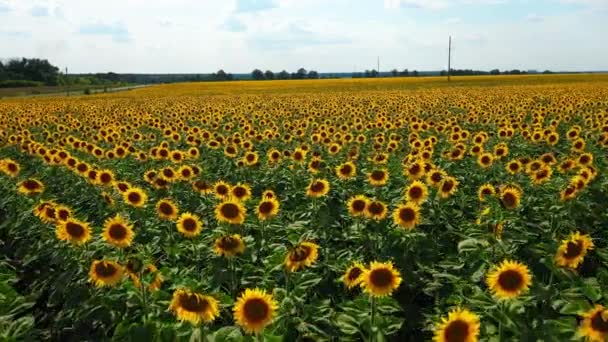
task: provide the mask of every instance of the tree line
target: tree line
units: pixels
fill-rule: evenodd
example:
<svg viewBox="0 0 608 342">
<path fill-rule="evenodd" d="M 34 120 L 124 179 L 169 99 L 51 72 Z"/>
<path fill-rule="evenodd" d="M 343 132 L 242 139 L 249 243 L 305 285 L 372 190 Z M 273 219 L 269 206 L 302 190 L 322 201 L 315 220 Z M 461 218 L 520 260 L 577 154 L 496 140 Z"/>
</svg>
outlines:
<svg viewBox="0 0 608 342">
<path fill-rule="evenodd" d="M 263 71 L 259 69 L 254 69 L 251 74 L 251 78 L 254 80 L 275 80 L 273 79 L 281 80 L 285 80 L 294 79 L 292 80 L 301 79 L 317 79 L 321 77 L 318 72 L 314 70 L 307 71 L 307 70 L 303 68 L 299 68 L 295 73 L 290 73 L 284 70 L 275 74 L 273 71 L 269 70 Z"/>
<path fill-rule="evenodd" d="M 4 62 L 0 61 L 0 87 L 30 86 L 49 85 L 57 85 L 59 81 L 59 69 L 48 62 L 48 60 L 35 58 L 31 59 L 24 58 L 20 59 L 11 59 Z"/>
</svg>

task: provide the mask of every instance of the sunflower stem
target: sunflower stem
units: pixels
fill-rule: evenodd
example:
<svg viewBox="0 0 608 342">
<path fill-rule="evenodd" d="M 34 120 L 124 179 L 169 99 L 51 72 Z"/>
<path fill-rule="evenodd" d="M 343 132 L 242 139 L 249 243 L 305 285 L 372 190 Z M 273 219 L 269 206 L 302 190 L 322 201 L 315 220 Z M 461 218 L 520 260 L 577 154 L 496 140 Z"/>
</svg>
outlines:
<svg viewBox="0 0 608 342">
<path fill-rule="evenodd" d="M 140 286 L 142 294 L 142 302 L 144 315 L 143 318 L 144 323 L 148 322 L 147 321 L 148 312 L 147 301 L 147 296 L 146 285 L 144 279 L 144 268 L 143 266 L 140 272 Z"/>
<path fill-rule="evenodd" d="M 369 342 L 373 342 L 374 340 L 375 334 L 375 326 L 376 306 L 376 301 L 375 297 L 371 296 L 370 297 L 371 310 L 369 338 Z"/>
</svg>

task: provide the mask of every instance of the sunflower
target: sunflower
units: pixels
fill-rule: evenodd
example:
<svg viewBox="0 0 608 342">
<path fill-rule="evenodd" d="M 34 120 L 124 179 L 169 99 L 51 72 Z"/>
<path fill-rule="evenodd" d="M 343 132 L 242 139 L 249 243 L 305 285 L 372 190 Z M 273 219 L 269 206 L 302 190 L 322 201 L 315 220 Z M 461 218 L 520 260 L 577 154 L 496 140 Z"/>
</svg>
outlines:
<svg viewBox="0 0 608 342">
<path fill-rule="evenodd" d="M 246 215 L 246 210 L 244 206 L 239 201 L 228 198 L 228 199 L 218 204 L 215 209 L 215 213 L 216 219 L 220 222 L 226 222 L 232 224 L 241 224 L 244 222 Z"/>
<path fill-rule="evenodd" d="M 223 181 L 218 181 L 213 185 L 213 189 L 215 196 L 219 199 L 223 199 L 227 198 L 230 194 L 231 190 L 231 186 L 227 183 Z"/>
<path fill-rule="evenodd" d="M 358 285 L 363 281 L 362 276 L 366 270 L 363 264 L 359 263 L 360 262 L 356 262 L 347 269 L 341 279 L 348 289 L 350 289 Z"/>
<path fill-rule="evenodd" d="M 373 171 L 368 174 L 368 181 L 370 185 L 375 186 L 382 186 L 386 184 L 389 178 L 389 174 L 388 170 L 384 169 L 378 169 Z"/>
<path fill-rule="evenodd" d="M 411 179 L 415 180 L 419 179 L 424 176 L 426 172 L 424 167 L 424 163 L 421 161 L 416 161 L 412 163 L 411 163 L 406 167 L 404 171 L 404 175 L 405 175 Z"/>
<path fill-rule="evenodd" d="M 398 288 L 402 281 L 399 271 L 395 269 L 392 262 L 386 262 L 384 263 L 375 261 L 370 264 L 370 268 L 365 270 L 362 276 L 361 285 L 365 292 L 374 297 L 379 297 L 391 295 L 394 290 Z"/>
<path fill-rule="evenodd" d="M 38 180 L 30 178 L 19 183 L 18 186 L 18 191 L 23 194 L 26 195 L 33 195 L 41 193 L 44 191 L 44 187 L 43 183 Z"/>
<path fill-rule="evenodd" d="M 133 227 L 126 219 L 117 214 L 117 215 L 112 218 L 107 219 L 104 223 L 103 232 L 102 236 L 105 241 L 119 248 L 124 248 L 130 246 L 132 242 L 134 236 Z"/>
<path fill-rule="evenodd" d="M 357 171 L 356 167 L 354 163 L 349 161 L 340 165 L 338 165 L 335 169 L 336 175 L 339 179 L 343 180 L 347 180 L 352 178 L 355 177 Z"/>
<path fill-rule="evenodd" d="M 92 264 L 89 273 L 89 280 L 95 284 L 98 287 L 110 286 L 110 287 L 115 285 L 121 281 L 124 273 L 124 270 L 122 266 L 116 262 L 107 260 L 95 260 Z"/>
<path fill-rule="evenodd" d="M 571 200 L 571 199 L 575 198 L 578 192 L 577 187 L 571 184 L 570 184 L 565 189 L 560 192 L 560 200 L 563 201 Z"/>
<path fill-rule="evenodd" d="M 113 183 L 113 184 L 117 191 L 124 194 L 126 192 L 132 187 L 129 183 L 122 181 L 117 181 Z"/>
<path fill-rule="evenodd" d="M 425 202 L 428 196 L 428 189 L 426 185 L 420 181 L 414 180 L 405 190 L 405 199 L 410 202 L 415 203 L 413 204 L 419 205 Z"/>
<path fill-rule="evenodd" d="M 265 190 L 262 194 L 262 198 L 265 199 L 269 199 L 276 198 L 276 195 L 274 191 L 272 190 Z"/>
<path fill-rule="evenodd" d="M 501 299 L 508 299 L 516 297 L 527 291 L 531 283 L 531 279 L 532 277 L 527 266 L 516 261 L 505 260 L 499 265 L 494 267 L 494 269 L 487 274 L 486 281 L 488 286 L 493 295 Z"/>
<path fill-rule="evenodd" d="M 518 160 L 514 159 L 516 160 L 511 160 L 505 167 L 508 173 L 514 175 L 520 172 L 523 168 L 523 167 L 522 163 Z"/>
<path fill-rule="evenodd" d="M 477 159 L 477 164 L 483 168 L 487 168 L 491 166 L 494 160 L 494 155 L 491 153 L 483 153 L 479 155 Z"/>
<path fill-rule="evenodd" d="M 318 257 L 318 250 L 319 246 L 317 244 L 310 242 L 301 242 L 290 251 L 287 255 L 284 262 L 287 270 L 291 272 L 294 272 L 301 268 L 310 266 L 315 263 Z"/>
<path fill-rule="evenodd" d="M 257 153 L 258 152 L 255 152 L 247 151 L 243 158 L 244 162 L 247 166 L 252 166 L 256 164 L 257 164 L 259 157 Z"/>
<path fill-rule="evenodd" d="M 109 186 L 113 184 L 115 177 L 114 173 L 110 170 L 100 170 L 97 174 L 97 183 L 105 186 Z"/>
<path fill-rule="evenodd" d="M 426 174 L 426 181 L 430 186 L 437 187 L 441 184 L 442 180 L 447 177 L 447 175 L 445 171 L 438 169 L 434 169 L 436 170 L 432 170 Z"/>
<path fill-rule="evenodd" d="M 517 208 L 520 204 L 522 195 L 520 190 L 512 186 L 505 186 L 500 192 L 500 199 L 503 206 L 508 209 L 513 209 Z"/>
<path fill-rule="evenodd" d="M 600 342 L 608 340 L 608 310 L 603 306 L 596 303 L 595 307 L 582 314 L 583 319 L 578 331 L 579 336 L 587 338 L 589 341 Z"/>
<path fill-rule="evenodd" d="M 278 214 L 280 206 L 279 201 L 275 198 L 263 198 L 259 203 L 256 210 L 258 218 L 262 221 L 274 217 Z"/>
<path fill-rule="evenodd" d="M 188 321 L 194 325 L 198 325 L 202 322 L 207 323 L 213 322 L 219 315 L 219 301 L 212 297 L 193 292 L 183 289 L 177 289 L 173 294 L 169 309 L 174 312 L 180 321 Z"/>
<path fill-rule="evenodd" d="M 365 215 L 365 210 L 367 207 L 370 200 L 366 196 L 362 195 L 357 195 L 355 196 L 350 198 L 347 202 L 347 206 L 349 214 L 354 217 L 357 217 Z"/>
<path fill-rule="evenodd" d="M 182 166 L 178 168 L 177 173 L 178 174 L 180 179 L 186 181 L 190 180 L 191 179 L 195 176 L 195 174 L 191 166 L 186 165 L 182 165 Z"/>
<path fill-rule="evenodd" d="M 68 220 L 69 218 L 73 216 L 72 210 L 68 207 L 63 205 L 57 205 L 55 208 L 55 217 L 58 222 L 64 222 Z"/>
<path fill-rule="evenodd" d="M 407 230 L 413 229 L 420 221 L 420 216 L 419 209 L 416 204 L 412 203 L 406 203 L 398 206 L 393 213 L 393 220 L 395 224 Z"/>
<path fill-rule="evenodd" d="M 476 314 L 464 309 L 454 309 L 448 313 L 448 317 L 443 317 L 441 322 L 437 327 L 434 334 L 434 342 L 450 342 L 454 341 L 465 342 L 473 342 L 478 341 L 478 338 L 480 326 L 479 318 Z"/>
<path fill-rule="evenodd" d="M 496 194 L 496 191 L 494 186 L 490 184 L 486 183 L 486 184 L 481 185 L 478 190 L 478 198 L 480 202 L 484 202 L 485 201 L 487 196 L 492 196 Z"/>
<path fill-rule="evenodd" d="M 183 212 L 179 217 L 177 221 L 177 228 L 178 232 L 188 238 L 192 238 L 198 236 L 202 229 L 202 223 L 200 219 L 197 215 L 192 214 L 188 212 Z"/>
<path fill-rule="evenodd" d="M 272 323 L 275 313 L 278 308 L 278 303 L 273 299 L 272 295 L 256 288 L 257 289 L 246 289 L 237 300 L 233 309 L 234 313 L 234 318 L 237 324 L 243 328 L 248 334 L 258 334 L 262 332 L 265 327 Z"/>
<path fill-rule="evenodd" d="M 245 249 L 245 245 L 240 235 L 238 233 L 233 235 L 228 235 L 217 238 L 214 243 L 214 252 L 221 256 L 230 258 L 243 253 Z"/>
<path fill-rule="evenodd" d="M 454 177 L 450 176 L 446 176 L 441 182 L 439 185 L 439 194 L 441 198 L 447 198 L 455 193 L 459 184 L 459 182 Z"/>
<path fill-rule="evenodd" d="M 328 181 L 324 179 L 312 179 L 307 189 L 307 196 L 315 198 L 322 197 L 326 195 L 329 191 L 330 190 L 330 186 Z"/>
<path fill-rule="evenodd" d="M 376 200 L 369 200 L 365 209 L 365 216 L 370 219 L 377 221 L 383 220 L 387 215 L 387 209 L 386 205 L 382 201 Z"/>
<path fill-rule="evenodd" d="M 84 222 L 71 218 L 66 221 L 59 222 L 56 227 L 56 235 L 59 240 L 66 241 L 77 245 L 81 245 L 85 243 L 91 239 L 91 229 L 88 223 Z"/>
<path fill-rule="evenodd" d="M 589 250 L 593 249 L 594 245 L 590 236 L 580 234 L 580 232 L 575 232 L 570 235 L 567 240 L 563 240 L 557 251 L 555 258 L 555 263 L 559 266 L 576 269 L 583 260 Z"/>
<path fill-rule="evenodd" d="M 16 162 L 10 159 L 2 159 L 4 160 L 0 160 L 0 171 L 13 178 L 17 176 L 19 174 L 20 170 L 20 165 Z"/>
<path fill-rule="evenodd" d="M 238 183 L 231 188 L 231 196 L 236 199 L 242 202 L 243 202 L 250 198 L 251 196 L 251 188 L 250 186 L 246 184 Z"/>
<path fill-rule="evenodd" d="M 545 165 L 535 172 L 530 175 L 532 179 L 532 181 L 535 185 L 539 185 L 549 181 L 553 173 L 551 167 Z"/>
<path fill-rule="evenodd" d="M 157 214 L 161 219 L 173 221 L 177 219 L 178 214 L 179 210 L 175 202 L 167 198 L 165 198 L 158 201 L 156 205 L 156 210 Z"/>
<path fill-rule="evenodd" d="M 126 190 L 123 194 L 123 198 L 125 202 L 134 207 L 143 207 L 145 204 L 147 200 L 147 196 L 145 192 L 141 189 L 136 187 L 130 187 L 130 188 Z"/>
<path fill-rule="evenodd" d="M 198 180 L 194 182 L 193 181 L 192 186 L 193 190 L 197 191 L 200 195 L 205 195 L 209 194 L 213 192 L 213 186 L 206 182 L 204 181 Z"/>
</svg>

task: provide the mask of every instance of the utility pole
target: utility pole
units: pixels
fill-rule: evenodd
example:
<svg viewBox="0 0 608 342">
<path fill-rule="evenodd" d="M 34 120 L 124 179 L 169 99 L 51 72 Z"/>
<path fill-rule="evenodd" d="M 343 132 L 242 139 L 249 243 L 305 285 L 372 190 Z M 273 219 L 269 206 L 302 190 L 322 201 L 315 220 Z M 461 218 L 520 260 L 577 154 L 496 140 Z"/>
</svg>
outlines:
<svg viewBox="0 0 608 342">
<path fill-rule="evenodd" d="M 447 76 L 448 82 L 450 82 L 450 78 L 451 64 L 451 36 L 449 36 L 449 41 L 448 58 L 448 65 Z"/>
</svg>

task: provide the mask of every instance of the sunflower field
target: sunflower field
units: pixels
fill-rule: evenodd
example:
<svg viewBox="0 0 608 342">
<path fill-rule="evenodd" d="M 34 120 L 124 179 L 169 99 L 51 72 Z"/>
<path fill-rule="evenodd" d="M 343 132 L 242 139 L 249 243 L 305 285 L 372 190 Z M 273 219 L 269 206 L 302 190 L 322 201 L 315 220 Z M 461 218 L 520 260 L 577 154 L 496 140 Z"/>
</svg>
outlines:
<svg viewBox="0 0 608 342">
<path fill-rule="evenodd" d="M 60 340 L 175 341 L 606 341 L 608 331 L 608 75 L 455 78 L 451 84 L 435 79 L 274 81 L 172 84 L 106 95 L 0 100 L 0 341 Z"/>
</svg>

